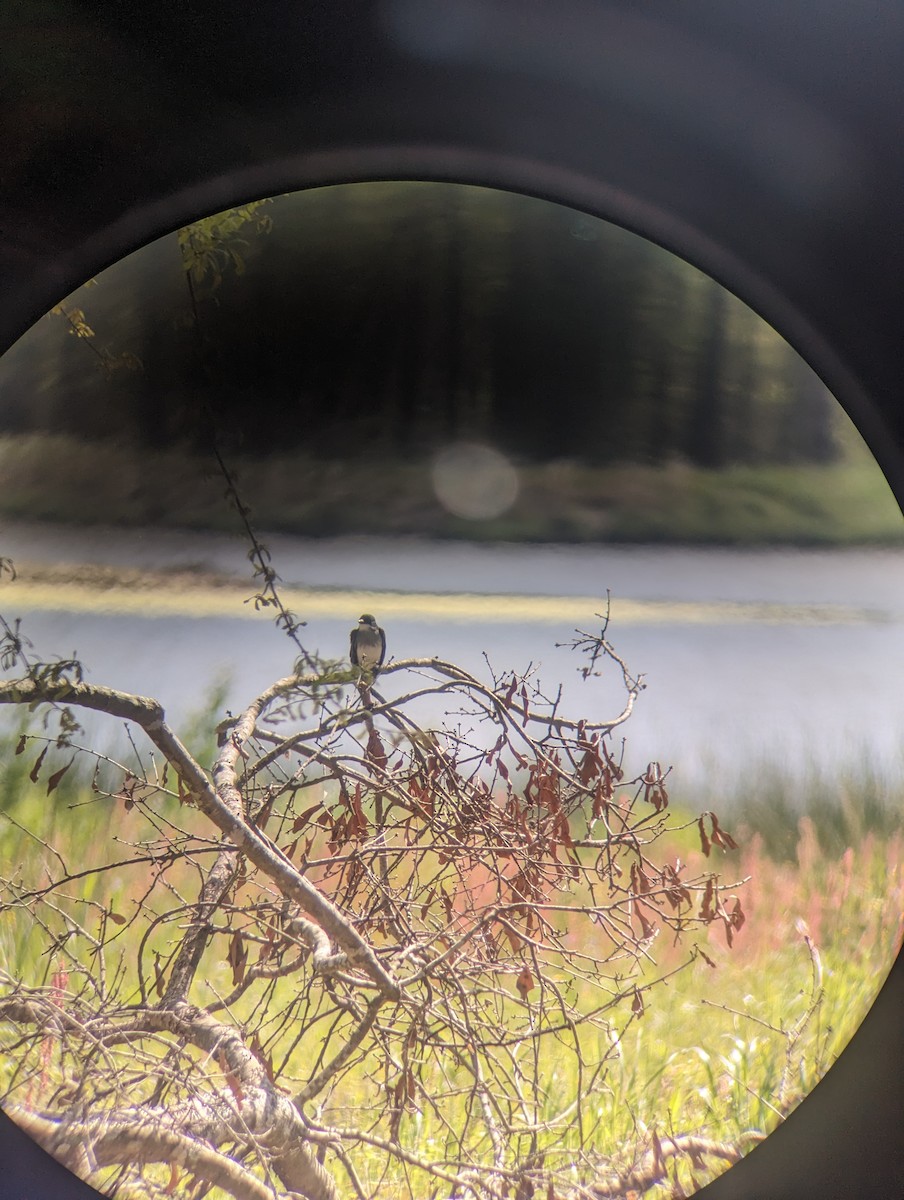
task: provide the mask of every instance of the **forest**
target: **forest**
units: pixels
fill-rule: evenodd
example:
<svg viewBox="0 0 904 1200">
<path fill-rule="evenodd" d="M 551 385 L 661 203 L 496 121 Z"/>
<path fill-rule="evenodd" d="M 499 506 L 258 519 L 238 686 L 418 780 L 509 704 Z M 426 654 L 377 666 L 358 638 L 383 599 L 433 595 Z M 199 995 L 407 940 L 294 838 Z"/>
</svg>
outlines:
<svg viewBox="0 0 904 1200">
<path fill-rule="evenodd" d="M 379 182 L 318 188 L 249 204 L 162 237 L 108 269 L 64 301 L 7 353 L 0 368 L 0 435 L 51 431 L 91 439 L 118 438 L 145 448 L 204 447 L 212 419 L 219 435 L 246 456 L 298 449 L 326 458 L 421 458 L 451 439 L 480 439 L 527 463 L 570 460 L 590 465 L 687 463 L 710 469 L 739 464 L 829 463 L 839 456 L 840 411 L 823 384 L 779 335 L 719 284 L 660 247 L 609 223 L 542 200 L 484 188 L 434 183 Z"/>
</svg>

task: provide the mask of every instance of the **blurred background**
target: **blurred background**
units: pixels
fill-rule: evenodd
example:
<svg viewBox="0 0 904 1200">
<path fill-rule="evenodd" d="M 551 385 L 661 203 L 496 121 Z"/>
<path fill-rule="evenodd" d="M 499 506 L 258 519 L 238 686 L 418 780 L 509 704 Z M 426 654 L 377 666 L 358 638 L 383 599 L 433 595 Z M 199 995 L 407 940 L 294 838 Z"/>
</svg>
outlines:
<svg viewBox="0 0 904 1200">
<path fill-rule="evenodd" d="M 621 711 L 618 679 L 584 681 L 563 642 L 611 615 L 610 637 L 648 684 L 626 729 L 632 771 L 661 760 L 681 794 L 716 793 L 736 809 L 778 805 L 793 843 L 798 815 L 846 772 L 859 806 L 898 811 L 904 700 L 893 664 L 904 660 L 904 522 L 882 474 L 841 408 L 795 351 L 752 311 L 714 281 L 667 251 L 612 224 L 546 201 L 487 188 L 437 183 L 389 182 L 330 186 L 252 202 L 174 231 L 115 264 L 63 300 L 0 359 L 1 546 L 20 574 L 3 599 L 46 653 L 81 654 L 94 679 L 162 698 L 173 716 L 199 712 L 213 695 L 234 706 L 287 670 L 293 647 L 251 603 L 247 537 L 222 471 L 225 465 L 269 550 L 310 649 L 341 660 L 359 612 L 373 610 L 388 629 L 391 655 L 444 655 L 472 669 L 533 669 L 538 686 L 596 714 Z"/>
<path fill-rule="evenodd" d="M 250 204 L 160 239 L 120 262 L 65 300 L 7 353 L 0 368 L 0 512 L 50 519 L 223 528 L 229 519 L 195 459 L 208 453 L 213 437 L 256 476 L 258 518 L 272 528 L 313 535 L 384 532 L 544 541 L 653 541 L 824 544 L 865 540 L 900 541 L 901 524 L 868 454 L 822 383 L 780 336 L 721 286 L 670 253 L 614 225 L 538 199 L 473 186 L 396 182 L 323 187 Z M 507 498 L 463 514 L 437 496 L 433 471 L 437 453 L 459 442 L 489 446 L 516 466 L 518 487 Z"/>
</svg>

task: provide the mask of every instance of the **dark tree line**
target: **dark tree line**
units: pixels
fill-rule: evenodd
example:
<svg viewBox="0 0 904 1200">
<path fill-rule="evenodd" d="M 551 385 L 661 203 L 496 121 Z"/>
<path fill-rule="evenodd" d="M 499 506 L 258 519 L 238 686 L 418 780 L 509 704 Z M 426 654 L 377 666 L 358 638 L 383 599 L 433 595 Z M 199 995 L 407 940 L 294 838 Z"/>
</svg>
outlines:
<svg viewBox="0 0 904 1200">
<path fill-rule="evenodd" d="M 0 370 L 0 431 L 63 430 L 91 437 L 117 434 L 150 446 L 191 443 L 204 436 L 205 413 L 247 454 L 298 447 L 324 454 L 418 455 L 454 437 L 482 437 L 528 459 L 576 458 L 589 462 L 660 463 L 679 458 L 710 468 L 741 462 L 829 461 L 836 456 L 834 403 L 821 382 L 773 330 L 719 285 L 662 249 L 616 227 L 547 202 L 487 189 L 424 183 L 391 183 L 324 188 L 277 198 L 267 206 L 271 230 L 251 221 L 223 236 L 219 267 L 190 281 L 184 233 L 163 238 L 103 274 L 97 286 L 69 297 L 63 312 L 81 314 L 92 331 L 93 364 L 71 320 L 48 316 L 10 352 Z"/>
</svg>

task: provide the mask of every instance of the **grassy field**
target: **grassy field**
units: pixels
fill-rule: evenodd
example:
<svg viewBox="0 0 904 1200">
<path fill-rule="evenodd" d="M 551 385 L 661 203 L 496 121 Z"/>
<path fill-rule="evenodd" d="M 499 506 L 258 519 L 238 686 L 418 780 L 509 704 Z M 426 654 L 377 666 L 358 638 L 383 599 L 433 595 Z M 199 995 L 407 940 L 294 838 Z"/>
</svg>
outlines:
<svg viewBox="0 0 904 1200">
<path fill-rule="evenodd" d="M 709 471 L 677 463 L 661 467 L 623 465 L 592 468 L 569 462 L 518 466 L 518 496 L 510 510 L 494 519 L 465 520 L 446 511 L 435 497 L 429 463 L 388 461 L 380 457 L 355 462 L 315 460 L 299 454 L 236 461 L 241 491 L 259 528 L 303 535 L 386 534 L 489 540 L 580 542 L 589 541 L 745 545 L 795 544 L 804 545 L 899 544 L 904 538 L 900 511 L 876 463 L 860 443 L 840 463 L 827 466 L 741 466 Z M 144 452 L 114 443 L 87 443 L 62 434 L 0 437 L 0 516 L 88 525 L 155 526 L 221 530 L 236 528 L 236 516 L 223 497 L 223 483 L 209 461 L 176 451 Z"/>
<path fill-rule="evenodd" d="M 613 1016 L 613 1036 L 582 1042 L 584 1078 L 593 1077 L 600 1062 L 606 1064 L 589 1089 L 582 1091 L 576 1058 L 557 1050 L 543 1067 L 545 1121 L 558 1118 L 558 1126 L 542 1143 L 547 1166 L 558 1169 L 562 1183 L 581 1177 L 577 1162 L 593 1163 L 597 1179 L 627 1175 L 641 1164 L 655 1137 L 693 1135 L 747 1151 L 778 1124 L 815 1085 L 845 1046 L 868 1008 L 900 942 L 903 893 L 901 837 L 868 837 L 836 858 L 821 854 L 813 823 L 805 820 L 800 834 L 797 863 L 776 863 L 764 854 L 762 838 L 754 837 L 735 865 L 738 873 L 751 878 L 742 892 L 749 919 L 730 950 L 715 931 L 705 948 L 715 967 L 701 961 L 651 993 L 642 1018 L 625 1011 Z M 403 1122 L 403 1143 L 414 1153 L 428 1157 L 444 1144 L 444 1121 L 425 1104 Z M 672 1162 L 668 1182 L 650 1187 L 649 1197 L 671 1197 L 676 1180 L 689 1192 L 721 1174 L 727 1163 L 707 1156 L 696 1164 L 680 1156 Z M 329 1112 L 340 1125 L 355 1126 L 378 1100 L 363 1080 L 361 1093 L 348 1095 Z M 397 1173 L 385 1177 L 377 1157 L 363 1164 L 364 1173 L 382 1196 L 417 1196 Z M 682 952 L 663 945 L 656 952 L 658 972 L 676 966 Z"/>
<path fill-rule="evenodd" d="M 642 1015 L 626 1002 L 611 1018 L 607 1037 L 590 1029 L 581 1041 L 582 1063 L 559 1048 L 543 1063 L 543 1119 L 553 1121 L 541 1147 L 565 1186 L 580 1155 L 602 1177 L 631 1171 L 658 1138 L 691 1133 L 746 1150 L 779 1121 L 828 1069 L 865 1014 L 900 943 L 904 908 L 904 846 L 896 784 L 884 786 L 853 767 L 841 792 L 815 786 L 797 808 L 776 783 L 747 808 L 747 828 L 734 828 L 742 846 L 723 860 L 724 879 L 747 880 L 740 889 L 747 919 L 729 948 L 721 925 L 711 927 L 701 944 L 712 964 L 700 957 L 689 969 L 647 992 Z M 89 777 L 73 768 L 50 798 L 27 779 L 34 753 L 15 756 L 8 738 L 0 756 L 0 857 L 4 874 L 35 884 L 59 868 L 58 854 L 70 865 L 85 863 L 106 843 L 111 860 L 121 856 L 116 841 L 153 839 L 154 826 L 135 828 L 138 815 L 89 791 Z M 33 984 L 47 983 L 56 963 L 40 950 L 43 937 L 33 915 L 53 929 L 53 912 L 14 906 L 0 910 L 0 966 Z M 419 1103 L 401 1121 L 399 1140 L 413 1153 L 436 1159 L 444 1155 L 448 1116 L 465 1100 L 456 1094 L 457 1080 L 437 1067 L 421 1076 L 437 1104 Z M 85 877 L 65 900 L 88 928 L 145 904 L 145 872 L 122 869 Z M 362 1062 L 327 1099 L 323 1117 L 348 1128 L 367 1120 L 380 1101 L 381 1073 Z M 387 1172 L 382 1154 L 358 1151 L 355 1162 L 362 1185 L 387 1198 L 426 1194 L 397 1164 Z M 725 1169 L 718 1157 L 673 1159 L 668 1186 L 653 1186 L 650 1197 L 669 1196 L 676 1179 L 687 1191 Z M 0 1062 L 0 1095 L 9 1087 L 38 1103 L 60 1083 L 57 1076 L 28 1079 L 14 1052 Z M 201 1004 L 231 988 L 223 938 L 204 964 L 196 998 Z M 693 826 L 658 847 L 657 857 L 687 861 L 691 875 L 706 867 Z M 137 936 L 133 931 L 112 942 L 105 969 L 133 971 Z M 311 1048 L 293 1049 L 287 1044 L 270 1048 L 276 1059 L 288 1052 L 284 1076 L 291 1086 L 305 1077 Z M 686 949 L 656 942 L 648 976 L 669 973 L 686 955 Z M 210 734 L 200 720 L 188 735 L 198 754 L 210 749 Z M 193 893 L 193 871 L 188 865 L 169 882 L 189 898 Z M 173 814 L 188 833 L 194 815 L 173 801 Z M 261 1002 L 254 991 L 231 1014 L 241 1022 L 244 1008 Z M 0 1028 L 3 1043 L 16 1040 L 14 1030 Z M 157 934 L 162 949 L 169 935 L 164 928 Z M 146 962 L 155 943 L 153 937 L 144 949 Z M 267 1003 L 283 1004 L 277 991 Z M 12 896 L 4 885 L 0 904 Z"/>
</svg>

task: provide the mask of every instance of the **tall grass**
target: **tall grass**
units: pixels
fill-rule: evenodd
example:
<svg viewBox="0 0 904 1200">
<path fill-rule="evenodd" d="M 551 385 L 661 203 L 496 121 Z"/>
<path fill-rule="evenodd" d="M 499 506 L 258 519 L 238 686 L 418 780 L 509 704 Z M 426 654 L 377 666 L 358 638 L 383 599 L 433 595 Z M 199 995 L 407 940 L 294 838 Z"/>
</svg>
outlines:
<svg viewBox="0 0 904 1200">
<path fill-rule="evenodd" d="M 716 866 L 726 880 L 746 880 L 739 889 L 747 919 L 729 948 L 722 927 L 711 926 L 700 946 L 706 952 L 689 969 L 647 993 L 643 1014 L 632 1012 L 629 1002 L 613 1014 L 609 1031 L 566 1040 L 542 1062 L 539 1121 L 552 1121 L 538 1149 L 567 1176 L 580 1156 L 603 1176 L 629 1171 L 659 1135 L 691 1133 L 745 1148 L 776 1125 L 826 1072 L 866 1013 L 901 942 L 904 907 L 904 838 L 899 807 L 900 786 L 859 762 L 829 778 L 815 776 L 790 792 L 779 776 L 760 775 L 742 810 L 746 828 L 738 851 L 727 854 Z M 71 866 L 87 859 L 92 846 L 121 836 L 127 819 L 121 804 L 99 799 L 74 768 L 51 796 L 27 778 L 36 753 L 14 754 L 21 730 L 7 732 L 0 750 L 0 858 L 4 874 L 37 882 L 55 868 L 54 850 Z M 398 1136 L 408 1149 L 441 1158 L 448 1132 L 444 1117 L 467 1102 L 467 1086 L 438 1065 L 422 1077 L 433 1100 L 420 1102 L 403 1119 Z M 55 968 L 22 907 L 0 912 L 0 958 L 7 970 L 38 984 Z M 323 1116 L 341 1125 L 361 1125 L 373 1110 L 383 1083 L 379 1066 L 365 1061 L 324 1102 Z M 135 880 L 114 871 L 86 880 L 73 905 L 123 911 L 141 896 Z M 388 1198 L 412 1196 L 412 1182 L 375 1151 L 358 1165 L 363 1185 Z M 669 1182 L 651 1189 L 651 1197 L 671 1195 L 676 1181 L 688 1192 L 720 1172 L 724 1162 L 674 1159 Z M 204 964 L 197 1001 L 202 1004 L 231 990 L 222 938 Z M 691 875 L 715 864 L 704 859 L 693 824 L 661 848 L 661 855 L 686 861 Z M 313 1049 L 286 1044 L 269 1046 L 275 1062 L 286 1060 L 285 1079 L 304 1080 Z M 646 979 L 674 969 L 686 950 L 657 940 Z M 215 696 L 191 733 L 196 750 L 210 750 Z M 193 896 L 193 868 L 186 866 L 184 896 Z M 230 1015 L 241 1022 L 243 1005 L 258 1002 L 251 992 Z M 0 1059 L 0 1080 L 8 1081 L 16 1067 Z M 130 963 L 135 946 L 123 942 L 120 961 Z M 277 1011 L 287 999 L 276 990 L 269 998 Z M 135 813 L 131 813 L 129 837 L 136 840 Z"/>
<path fill-rule="evenodd" d="M 815 828 L 822 851 L 830 855 L 840 855 L 847 847 L 858 845 L 869 833 L 886 839 L 904 827 L 904 753 L 897 762 L 881 763 L 864 747 L 840 763 L 824 763 L 814 755 L 790 772 L 786 766 L 769 759 L 746 765 L 742 774 L 721 787 L 718 794 L 693 795 L 695 807 L 714 807 L 731 815 L 746 835 L 756 834 L 761 838 L 765 854 L 776 862 L 794 862 L 797 853 L 801 818 L 807 818 Z"/>
</svg>

